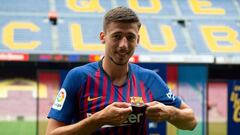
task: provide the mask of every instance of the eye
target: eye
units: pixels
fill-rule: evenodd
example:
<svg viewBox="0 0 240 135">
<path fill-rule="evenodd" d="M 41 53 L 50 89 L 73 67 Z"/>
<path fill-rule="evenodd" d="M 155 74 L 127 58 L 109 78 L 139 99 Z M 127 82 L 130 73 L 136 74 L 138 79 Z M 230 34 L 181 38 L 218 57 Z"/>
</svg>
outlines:
<svg viewBox="0 0 240 135">
<path fill-rule="evenodd" d="M 128 35 L 127 38 L 128 41 L 135 41 L 136 40 L 136 36 L 134 35 Z"/>
<path fill-rule="evenodd" d="M 110 37 L 114 40 L 120 40 L 122 37 L 122 35 L 120 34 L 114 34 Z"/>
</svg>

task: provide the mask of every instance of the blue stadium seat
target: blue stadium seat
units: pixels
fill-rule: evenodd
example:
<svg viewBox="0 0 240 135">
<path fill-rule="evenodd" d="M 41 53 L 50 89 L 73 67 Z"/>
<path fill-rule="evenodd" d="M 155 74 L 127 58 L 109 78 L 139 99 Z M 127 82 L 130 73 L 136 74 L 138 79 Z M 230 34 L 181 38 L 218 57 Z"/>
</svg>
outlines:
<svg viewBox="0 0 240 135">
<path fill-rule="evenodd" d="M 0 20 L 0 27 L 2 30 L 1 34 L 0 32 L 0 37 L 2 37 L 5 35 L 8 39 L 4 38 L 6 39 L 1 40 L 0 45 L 0 51 L 3 52 L 7 52 L 11 51 L 15 52 L 34 53 L 51 53 L 54 51 L 52 45 L 50 24 L 46 21 L 45 23 L 44 20 L 46 18 L 34 17 L 28 17 L 6 16 L 2 16 Z M 30 43 L 33 41 L 38 41 L 41 43 L 33 49 L 23 49 L 26 47 L 22 47 L 17 44 L 13 45 L 14 44 L 10 43 L 13 38 L 13 42 L 18 43 Z M 37 29 L 39 30 L 37 31 L 32 31 L 30 27 L 34 27 L 33 26 Z M 11 45 L 8 45 L 4 44 L 4 41 L 8 42 Z M 9 34 L 12 32 L 13 30 L 13 34 L 12 39 Z M 30 46 L 29 44 L 27 48 L 31 48 L 31 44 Z M 22 26 L 17 26 L 20 25 Z M 12 49 L 10 48 L 13 47 Z"/>
<path fill-rule="evenodd" d="M 234 21 L 216 20 L 192 20 L 192 21 L 187 27 L 191 36 L 193 43 L 198 54 L 221 55 L 238 55 L 240 51 L 240 50 L 237 44 L 233 44 L 234 42 L 236 43 L 240 41 L 240 29 L 238 25 Z"/>
<path fill-rule="evenodd" d="M 190 53 L 189 49 L 186 44 L 187 44 L 186 41 L 185 37 L 183 36 L 183 32 L 181 28 L 177 23 L 170 20 L 154 19 L 144 19 L 146 18 L 142 19 L 143 27 L 144 25 L 147 29 L 147 34 L 151 43 L 152 46 L 156 45 L 160 45 L 162 46 L 167 44 L 166 38 L 165 40 L 164 37 L 169 37 L 171 36 L 166 34 L 168 34 L 166 30 L 163 34 L 161 31 L 160 26 L 166 26 L 170 28 L 172 32 L 172 39 L 169 39 L 168 44 L 169 48 L 171 48 L 171 43 L 172 45 L 175 39 L 176 42 L 176 46 L 173 50 L 167 49 L 168 47 L 166 47 L 167 50 L 162 49 L 162 51 L 151 51 L 143 47 L 144 46 L 143 43 L 140 42 L 140 45 L 140 46 L 137 47 L 136 54 L 179 54 L 188 54 Z M 140 35 L 140 41 L 144 38 L 147 35 Z"/>
<path fill-rule="evenodd" d="M 192 9 L 189 0 L 182 0 L 177 2 L 181 10 L 183 17 L 193 17 L 191 18 L 207 16 L 209 17 L 212 16 L 221 18 L 224 17 L 233 17 L 238 18 L 239 15 L 234 4 L 233 0 L 219 0 L 203 1 L 199 1 L 197 2 L 207 3 L 210 5 L 208 6 L 204 6 L 204 3 L 203 6 L 199 6 L 202 4 L 196 3 L 195 13 Z M 209 19 L 211 19 L 210 17 Z M 193 1 L 192 2 L 193 4 Z M 199 8 L 201 9 L 198 9 Z"/>
<path fill-rule="evenodd" d="M 157 11 L 158 10 L 151 11 L 150 10 L 154 8 L 157 4 L 156 3 L 152 3 L 151 5 L 150 0 L 138 0 L 138 5 L 130 5 L 129 1 L 132 2 L 131 0 L 118 0 L 116 3 L 117 6 L 124 6 L 132 8 L 137 14 L 142 15 L 147 15 L 149 18 L 149 16 L 160 17 L 157 15 L 162 15 L 166 16 L 164 15 L 175 16 L 176 14 L 176 12 L 173 5 L 172 1 L 166 0 L 160 0 L 158 4 L 160 4 L 160 11 L 159 11 L 155 13 L 155 11 Z M 147 12 L 141 11 L 139 10 L 143 8 L 148 8 L 147 11 L 148 11 L 150 12 Z M 134 9 L 134 7 L 138 7 L 139 8 L 138 10 Z"/>
<path fill-rule="evenodd" d="M 32 32 L 28 29 L 16 29 L 14 32 L 14 42 L 29 42 L 35 40 L 42 43 L 33 49 L 17 49 L 16 45 L 12 49 L 3 42 L 7 39 L 3 39 L 0 43 L 0 52 L 4 52 L 13 51 L 31 53 L 47 53 L 80 54 L 102 54 L 104 50 L 103 45 L 100 45 L 99 37 L 99 32 L 102 31 L 102 18 L 105 12 L 113 7 L 122 5 L 129 7 L 134 6 L 128 2 L 133 2 L 128 0 L 118 0 L 114 1 L 108 0 L 99 0 L 99 3 L 91 3 L 95 6 L 90 6 L 86 8 L 90 1 L 84 0 L 76 1 L 78 3 L 70 3 L 75 1 L 59 0 L 56 0 L 54 5 L 48 1 L 25 0 L 24 2 L 17 0 L 2 0 L 0 7 L 0 28 L 2 31 L 0 34 L 1 37 L 7 33 L 3 33 L 5 27 L 9 25 L 12 22 L 27 22 L 32 23 L 37 26 L 40 30 L 39 32 Z M 157 13 L 139 12 L 139 9 L 134 9 L 139 15 L 144 27 L 146 28 L 146 35 L 141 35 L 141 40 L 147 35 L 150 41 L 140 42 L 139 46 L 137 47 L 136 54 L 184 54 L 191 54 L 195 52 L 198 54 L 212 54 L 217 55 L 226 54 L 226 52 L 213 51 L 206 42 L 199 29 L 199 25 L 225 25 L 239 33 L 239 27 L 235 22 L 227 20 L 239 19 L 239 15 L 236 9 L 236 1 L 232 0 L 197 1 L 200 2 L 208 2 L 212 4 L 212 8 L 225 10 L 225 13 L 220 15 L 208 14 L 194 14 L 190 6 L 190 0 L 184 0 L 178 1 L 160 0 L 161 10 Z M 159 46 L 163 46 L 167 43 L 164 38 L 166 33 L 161 33 L 160 27 L 165 25 L 170 28 L 173 34 L 172 41 L 176 40 L 176 45 L 172 49 L 166 48 L 162 50 Z M 51 26 L 47 19 L 47 14 L 50 8 L 55 6 L 59 15 L 59 19 L 57 27 L 57 31 L 53 31 Z M 176 23 L 179 19 L 186 22 L 189 33 L 193 42 L 194 46 L 189 45 L 189 40 L 186 36 L 185 29 L 177 23 Z M 150 7 L 152 6 L 149 0 L 138 0 L 136 7 Z M 219 46 L 229 46 L 229 42 L 225 41 L 220 41 Z M 71 33 L 71 27 L 81 28 L 81 30 L 75 30 L 75 39 L 72 31 Z M 89 47 L 89 45 L 96 45 L 91 49 L 84 49 L 84 47 Z M 59 38 L 54 41 L 52 41 L 52 34 Z M 83 47 L 78 41 L 81 35 Z M 227 54 L 235 54 L 238 52 L 227 52 Z M 85 9 L 92 9 L 85 12 L 81 12 Z M 216 16 L 219 21 L 213 20 Z M 157 51 L 151 48 L 159 49 Z M 180 10 L 181 14 L 178 14 Z"/>
<path fill-rule="evenodd" d="M 98 50 L 93 51 L 93 49 L 89 50 L 81 50 L 79 46 L 78 49 L 74 48 L 74 44 L 78 46 L 80 45 L 75 38 L 75 43 L 73 40 L 74 32 L 71 32 L 71 28 L 75 23 L 78 28 L 81 27 L 81 31 L 74 29 L 78 32 L 74 34 L 81 34 L 76 36 L 80 37 L 77 40 L 82 36 L 83 44 L 87 46 L 89 44 L 95 44 L 100 45 L 99 34 L 102 30 L 102 20 L 100 17 L 99 19 L 93 18 L 81 17 L 80 19 L 78 18 L 68 18 L 64 19 L 63 23 L 59 24 L 59 40 L 60 45 L 59 47 L 59 51 L 72 54 L 72 53 L 81 54 L 96 54 L 103 53 L 103 50 Z M 172 32 L 173 40 L 172 40 L 168 42 L 172 42 L 169 45 L 170 47 L 174 39 L 176 42 L 176 46 L 172 50 L 167 47 L 165 48 L 168 50 L 152 51 L 145 47 L 143 42 L 140 42 L 140 45 L 138 46 L 135 54 L 160 54 L 158 53 L 165 54 L 173 53 L 176 54 L 189 54 L 190 52 L 188 47 L 187 47 L 185 39 L 181 30 L 181 27 L 175 23 L 169 20 L 164 20 L 156 19 L 153 21 L 149 21 L 149 19 L 142 19 L 143 26 L 145 26 L 147 30 L 146 31 L 147 36 L 148 36 L 150 41 L 148 41 L 151 45 L 153 47 L 157 45 L 161 46 L 166 45 L 167 40 L 166 42 L 164 38 L 164 37 L 168 36 L 167 33 L 161 33 L 160 25 L 165 25 L 169 27 L 170 28 Z M 140 39 L 142 36 L 142 40 L 146 35 L 140 35 Z"/>
<path fill-rule="evenodd" d="M 94 51 L 93 52 L 94 48 L 90 50 L 86 51 L 87 50 L 81 50 L 81 47 L 76 47 L 74 49 L 74 43 L 75 45 L 76 46 L 80 46 L 79 42 L 77 41 L 76 40 L 80 39 L 80 36 L 82 36 L 82 40 L 84 45 L 91 44 L 99 44 L 100 46 L 99 34 L 102 30 L 102 18 L 95 18 L 82 17 L 78 18 L 64 18 L 64 21 L 58 25 L 59 45 L 59 51 L 64 53 L 71 54 L 98 54 L 103 52 L 101 51 Z M 71 32 L 71 27 L 75 27 L 72 29 L 75 29 L 77 33 Z M 74 35 L 78 37 L 75 41 L 73 38 Z M 80 27 L 82 32 L 79 31 Z"/>
<path fill-rule="evenodd" d="M 99 3 L 93 3 L 94 6 L 88 6 L 89 2 L 87 1 L 81 0 L 83 1 L 77 1 L 77 3 L 71 3 L 71 1 L 61 0 L 57 0 L 56 3 L 56 9 L 58 13 L 59 11 L 59 16 L 68 17 L 84 16 L 91 17 L 97 16 L 101 16 L 108 10 L 112 8 L 112 6 L 111 1 L 105 0 L 99 0 Z M 86 9 L 90 9 L 91 10 L 86 10 Z M 89 7 L 91 8 L 86 8 Z M 97 8 L 98 7 L 100 8 Z M 88 12 L 85 12 L 86 11 Z"/>
<path fill-rule="evenodd" d="M 23 0 L 25 1 L 19 0 L 1 0 L 0 9 L 0 13 L 3 12 L 9 13 L 13 13 L 17 14 L 20 13 L 24 13 L 33 14 L 33 15 L 37 13 L 47 13 L 49 10 L 49 1 L 47 0 Z"/>
</svg>

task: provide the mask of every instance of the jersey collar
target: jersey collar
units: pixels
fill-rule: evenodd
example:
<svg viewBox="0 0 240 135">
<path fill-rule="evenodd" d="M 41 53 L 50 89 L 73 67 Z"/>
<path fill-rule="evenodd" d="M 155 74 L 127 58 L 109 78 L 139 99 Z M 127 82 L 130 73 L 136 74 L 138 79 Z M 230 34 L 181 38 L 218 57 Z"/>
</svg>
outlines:
<svg viewBox="0 0 240 135">
<path fill-rule="evenodd" d="M 99 66 L 102 71 L 106 74 L 109 79 L 110 79 L 109 75 L 107 74 L 103 68 L 102 64 L 103 62 L 104 56 L 98 63 Z M 131 63 L 128 63 L 128 79 L 130 79 L 132 70 L 131 69 Z"/>
</svg>

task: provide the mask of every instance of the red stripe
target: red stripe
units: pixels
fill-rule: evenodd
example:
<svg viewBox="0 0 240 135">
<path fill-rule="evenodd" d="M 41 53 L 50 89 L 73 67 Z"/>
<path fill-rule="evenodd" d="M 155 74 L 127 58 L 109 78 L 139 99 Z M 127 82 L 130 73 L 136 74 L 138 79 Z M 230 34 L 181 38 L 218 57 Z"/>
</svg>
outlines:
<svg viewBox="0 0 240 135">
<path fill-rule="evenodd" d="M 107 83 L 108 81 L 106 76 L 104 74 L 103 83 L 103 95 L 106 96 L 107 88 Z"/>
<path fill-rule="evenodd" d="M 109 100 L 109 104 L 113 103 L 114 99 L 114 88 L 113 84 L 111 84 L 111 88 Z"/>
<path fill-rule="evenodd" d="M 130 128 L 132 129 L 128 128 L 127 129 L 127 135 L 131 135 L 131 131 L 135 129 Z"/>
<path fill-rule="evenodd" d="M 134 96 L 138 96 L 137 86 L 136 82 L 136 78 L 133 74 L 132 76 L 133 80 L 133 86 L 134 92 Z"/>
<path fill-rule="evenodd" d="M 144 103 L 147 103 L 148 102 L 146 96 L 146 95 L 145 91 L 146 93 L 144 84 L 141 80 L 140 85 L 140 87 L 142 95 L 142 96 Z"/>
<path fill-rule="evenodd" d="M 121 87 L 122 88 L 118 88 L 118 97 L 117 101 L 122 102 L 123 100 L 123 94 L 122 96 L 123 92 L 123 88 Z"/>
<path fill-rule="evenodd" d="M 107 96 L 109 96 L 109 99 L 108 104 L 109 104 L 113 103 L 114 99 L 114 88 L 113 84 L 111 84 L 110 93 L 111 94 Z M 114 130 L 112 129 L 107 129 L 109 130 L 105 130 L 106 134 L 113 135 L 114 135 Z"/>
<path fill-rule="evenodd" d="M 90 87 L 91 79 L 89 75 L 87 78 L 86 86 L 86 90 L 85 94 L 86 92 L 85 96 L 89 96 L 90 91 Z M 84 100 L 84 112 L 87 112 L 88 108 L 88 100 L 87 99 L 88 97 L 83 98 L 87 100 Z"/>
<path fill-rule="evenodd" d="M 95 98 L 99 96 L 98 93 L 99 88 L 100 74 L 100 70 L 97 70 L 95 74 L 95 81 L 93 94 L 93 98 Z M 97 102 L 99 100 L 94 100 L 92 101 L 92 105 L 93 109 L 92 107 L 92 113 L 95 113 L 96 112 Z"/>
<path fill-rule="evenodd" d="M 108 80 L 107 79 L 106 75 L 104 75 L 103 79 L 103 83 L 102 96 L 104 97 L 101 97 L 106 99 L 107 85 Z M 101 104 L 100 105 L 100 110 L 104 109 L 106 101 L 102 100 Z M 102 134 L 106 134 L 106 130 L 107 132 L 106 128 L 102 128 L 100 133 Z"/>
<path fill-rule="evenodd" d="M 104 74 L 103 81 L 103 87 L 102 94 L 102 98 L 106 99 L 107 87 L 107 85 L 108 81 L 106 76 Z M 103 109 L 106 102 L 107 101 L 103 102 L 104 100 L 101 102 L 100 109 L 101 111 Z"/>
<path fill-rule="evenodd" d="M 114 130 L 112 129 L 110 129 L 110 135 L 114 135 Z"/>
<path fill-rule="evenodd" d="M 125 128 L 121 127 L 118 127 L 117 131 L 118 129 L 117 134 L 118 135 L 123 135 L 123 129 Z"/>
<path fill-rule="evenodd" d="M 153 101 L 153 96 L 151 90 L 149 88 L 148 93 L 150 100 L 149 102 Z"/>
<path fill-rule="evenodd" d="M 127 87 L 128 85 L 127 91 L 126 102 L 130 103 L 130 90 L 131 92 L 130 87 L 130 78 L 128 81 Z"/>
<path fill-rule="evenodd" d="M 146 120 L 143 126 L 144 130 L 143 128 L 143 134 L 146 135 L 147 133 L 147 126 L 148 122 L 147 124 Z"/>
<path fill-rule="evenodd" d="M 123 87 L 119 87 L 121 88 L 118 88 L 118 97 L 117 101 L 120 102 L 124 101 L 123 100 L 123 96 L 122 98 L 123 92 Z M 120 126 L 117 130 L 117 134 L 120 135 L 124 134 L 123 133 L 123 128 L 121 127 Z"/>
</svg>

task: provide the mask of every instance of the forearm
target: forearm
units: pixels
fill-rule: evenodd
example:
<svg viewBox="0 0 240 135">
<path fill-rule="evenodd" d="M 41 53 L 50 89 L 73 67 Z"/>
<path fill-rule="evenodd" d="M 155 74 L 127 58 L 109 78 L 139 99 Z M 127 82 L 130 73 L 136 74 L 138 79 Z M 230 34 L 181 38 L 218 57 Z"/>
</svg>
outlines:
<svg viewBox="0 0 240 135">
<path fill-rule="evenodd" d="M 98 113 L 96 113 L 89 117 L 82 120 L 77 123 L 70 125 L 63 126 L 56 128 L 49 133 L 49 135 L 88 135 L 92 133 L 102 126 L 102 123 L 100 117 Z"/>
<path fill-rule="evenodd" d="M 168 106 L 171 108 L 172 112 L 168 120 L 171 123 L 177 127 L 177 128 L 187 130 L 193 130 L 195 128 L 196 124 L 196 120 L 194 116 L 193 110 L 190 108 L 179 109 L 171 106 Z"/>
</svg>

